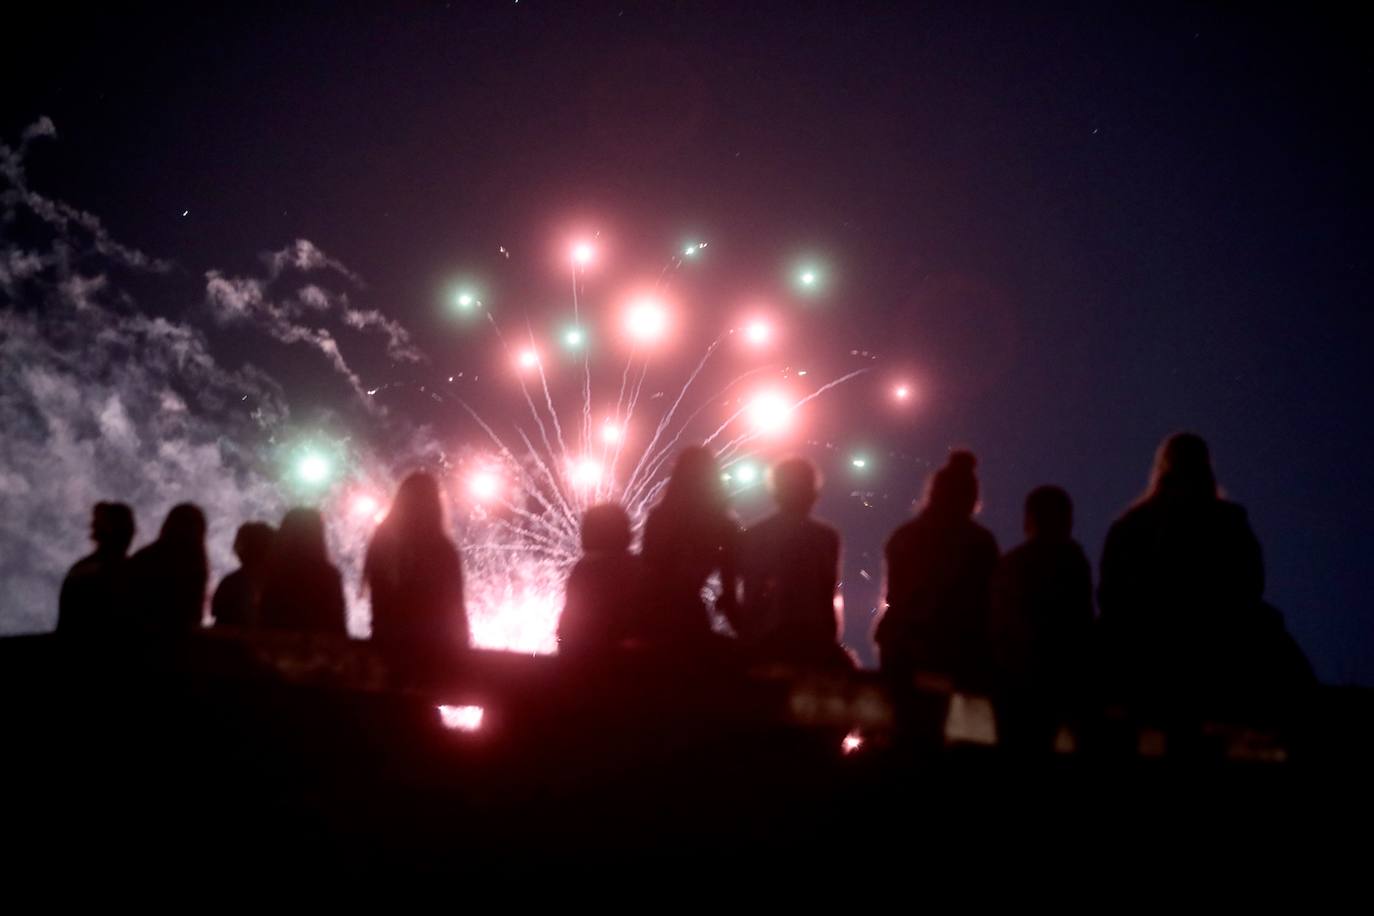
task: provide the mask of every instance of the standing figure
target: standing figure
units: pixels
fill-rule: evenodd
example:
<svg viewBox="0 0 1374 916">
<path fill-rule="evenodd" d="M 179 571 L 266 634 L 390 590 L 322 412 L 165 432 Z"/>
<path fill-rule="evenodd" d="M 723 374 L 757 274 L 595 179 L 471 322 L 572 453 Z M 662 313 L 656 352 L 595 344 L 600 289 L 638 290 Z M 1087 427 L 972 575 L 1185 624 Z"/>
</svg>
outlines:
<svg viewBox="0 0 1374 916">
<path fill-rule="evenodd" d="M 240 568 L 225 576 L 216 589 L 212 599 L 211 609 L 215 627 L 253 627 L 260 623 L 261 599 L 271 558 L 276 531 L 266 522 L 249 522 L 240 526 L 236 534 L 233 548 L 241 564 Z"/>
<path fill-rule="evenodd" d="M 887 585 L 886 610 L 875 632 L 883 669 L 909 685 L 911 674 L 918 671 L 942 676 L 959 686 L 978 688 L 985 686 L 991 663 L 987 634 L 991 579 L 998 560 L 998 548 L 993 534 L 971 519 L 978 500 L 975 456 L 970 451 L 954 451 L 929 483 L 924 505 L 915 518 L 896 529 L 885 547 Z"/>
<path fill-rule="evenodd" d="M 760 658 L 813 666 L 848 665 L 848 657 L 838 644 L 840 629 L 835 600 L 839 575 L 840 541 L 837 530 L 810 517 L 818 497 L 820 483 L 816 469 L 809 461 L 795 457 L 776 464 L 770 474 L 771 491 L 779 511 L 746 530 L 741 538 L 740 573 L 743 585 L 743 605 L 739 614 L 742 637 Z"/>
<path fill-rule="evenodd" d="M 297 506 L 285 514 L 275 536 L 261 596 L 260 624 L 263 628 L 294 632 L 346 636 L 346 609 L 341 576 L 338 569 L 329 561 L 323 518 L 317 510 Z"/>
<path fill-rule="evenodd" d="M 1009 742 L 1047 751 L 1058 726 L 1075 719 L 1079 700 L 1088 689 L 1087 664 L 1094 617 L 1091 566 L 1080 545 L 1072 538 L 1073 504 L 1067 491 L 1055 486 L 1040 486 L 1027 495 L 1024 512 L 1025 542 L 1007 553 L 999 563 L 992 582 L 991 635 L 997 668 L 998 730 Z"/>
<path fill-rule="evenodd" d="M 739 527 L 728 508 L 728 501 L 723 489 L 719 467 L 711 451 L 703 446 L 691 446 L 679 454 L 662 499 L 649 514 L 644 531 L 643 558 L 650 577 L 650 607 L 652 616 L 647 625 L 652 638 L 660 645 L 687 653 L 701 650 L 711 643 L 712 631 L 704 594 L 712 574 L 719 575 L 721 592 L 715 608 L 733 622 L 736 618 L 736 556 Z"/>
<path fill-rule="evenodd" d="M 413 472 L 402 481 L 387 517 L 379 524 L 368 547 L 363 571 L 364 583 L 371 596 L 373 642 L 396 658 L 426 661 L 442 665 L 470 646 L 470 631 L 464 604 L 464 588 L 461 555 L 446 533 L 440 486 L 433 476 L 423 472 Z"/>
<path fill-rule="evenodd" d="M 204 543 L 206 523 L 202 510 L 189 502 L 173 506 L 168 514 L 156 540 L 135 553 L 128 562 L 128 608 L 146 631 L 162 635 L 175 635 L 194 631 L 202 625 L 208 576 L 208 564 Z"/>
<path fill-rule="evenodd" d="M 63 581 L 60 592 L 57 632 L 66 635 L 86 636 L 96 634 L 107 634 L 118 628 L 114 616 L 123 609 L 116 607 L 122 587 L 128 550 L 135 533 L 134 515 L 130 507 L 122 503 L 100 502 L 93 507 L 90 526 L 90 538 L 95 544 L 95 550 L 72 566 Z"/>
<path fill-rule="evenodd" d="M 1220 497 L 1206 441 L 1191 433 L 1178 433 L 1163 441 L 1156 455 L 1150 483 L 1145 495 L 1111 526 L 1103 550 L 1098 598 L 1109 672 L 1129 698 L 1152 704 L 1195 707 L 1219 696 L 1269 688 L 1276 679 L 1305 679 L 1306 662 L 1284 631 L 1279 614 L 1263 604 L 1264 572 L 1261 550 L 1243 508 Z"/>
<path fill-rule="evenodd" d="M 581 529 L 582 556 L 572 569 L 567 582 L 565 604 L 558 626 L 559 654 L 587 654 L 607 651 L 642 633 L 642 621 L 646 614 L 644 565 L 640 557 L 630 552 L 632 537 L 630 519 L 620 505 L 602 504 L 590 508 L 584 513 Z"/>
</svg>

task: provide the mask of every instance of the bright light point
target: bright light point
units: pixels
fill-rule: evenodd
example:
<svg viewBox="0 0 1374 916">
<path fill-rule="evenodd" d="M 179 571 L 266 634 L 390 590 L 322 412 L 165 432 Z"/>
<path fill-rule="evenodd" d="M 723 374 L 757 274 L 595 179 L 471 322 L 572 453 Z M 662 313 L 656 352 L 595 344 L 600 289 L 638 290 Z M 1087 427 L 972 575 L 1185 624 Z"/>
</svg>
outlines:
<svg viewBox="0 0 1374 916">
<path fill-rule="evenodd" d="M 791 407 L 783 396 L 775 392 L 766 392 L 753 397 L 747 408 L 748 418 L 757 431 L 764 433 L 775 433 L 785 429 L 791 418 Z"/>
<path fill-rule="evenodd" d="M 500 491 L 501 483 L 499 476 L 489 471 L 480 471 L 473 475 L 469 482 L 469 489 L 475 499 L 485 502 L 496 498 Z"/>
<path fill-rule="evenodd" d="M 537 351 L 530 349 L 526 349 L 519 354 L 517 358 L 517 363 L 520 368 L 525 369 L 532 369 L 538 366 L 540 361 Z"/>
<path fill-rule="evenodd" d="M 810 286 L 815 284 L 818 278 L 816 272 L 808 270 L 800 273 L 800 281 L 805 285 Z"/>
<path fill-rule="evenodd" d="M 484 710 L 482 706 L 468 705 L 457 706 L 441 705 L 437 707 L 442 724 L 449 729 L 470 732 L 474 732 L 480 729 L 484 715 Z"/>
<path fill-rule="evenodd" d="M 636 301 L 629 309 L 626 316 L 626 327 L 631 337 L 640 342 L 652 342 L 662 337 L 666 330 L 668 320 L 666 311 L 660 303 L 651 299 Z"/>
<path fill-rule="evenodd" d="M 581 242 L 573 245 L 571 252 L 571 258 L 573 263 L 579 267 L 584 267 L 590 264 L 594 260 L 595 254 L 595 248 L 589 243 L 585 242 Z"/>
<path fill-rule="evenodd" d="M 572 329 L 565 332 L 564 339 L 567 346 L 575 348 L 581 346 L 584 341 L 584 333 L 579 329 Z"/>
<path fill-rule="evenodd" d="M 379 505 L 377 500 L 369 494 L 359 494 L 353 498 L 350 508 L 351 513 L 357 517 L 376 517 L 379 512 Z"/>
<path fill-rule="evenodd" d="M 461 307 L 468 308 L 475 302 L 473 295 L 466 293 L 462 293 L 457 296 L 457 304 Z"/>
<path fill-rule="evenodd" d="M 844 738 L 842 742 L 842 751 L 846 754 L 852 754 L 861 748 L 863 744 L 863 740 L 858 730 L 851 730 Z"/>
<path fill-rule="evenodd" d="M 747 342 L 755 346 L 761 346 L 767 343 L 771 336 L 771 327 L 765 322 L 760 320 L 756 320 L 751 322 L 744 328 L 744 335 Z"/>
<path fill-rule="evenodd" d="M 304 457 L 298 462 L 297 473 L 301 480 L 308 484 L 318 484 L 323 482 L 328 478 L 330 471 L 329 463 L 319 455 L 312 454 Z"/>
<path fill-rule="evenodd" d="M 746 485 L 754 482 L 758 476 L 758 471 L 753 465 L 745 464 L 734 467 L 733 475 L 739 482 Z"/>
<path fill-rule="evenodd" d="M 696 245 L 688 245 L 684 250 L 683 255 L 689 257 L 694 256 L 698 250 Z"/>
<path fill-rule="evenodd" d="M 602 437 L 603 441 L 609 444 L 614 444 L 619 442 L 623 435 L 623 430 L 617 424 L 607 421 L 602 428 Z"/>
<path fill-rule="evenodd" d="M 901 384 L 893 388 L 893 396 L 896 400 L 905 402 L 911 400 L 913 396 L 913 390 L 909 385 Z"/>
<path fill-rule="evenodd" d="M 854 468 L 861 469 L 865 468 L 867 465 L 867 460 L 862 457 L 856 457 L 851 460 L 851 464 Z"/>
<path fill-rule="evenodd" d="M 584 458 L 574 463 L 571 469 L 570 477 L 573 484 L 580 487 L 587 487 L 594 486 L 600 481 L 602 474 L 602 465 L 592 458 Z"/>
</svg>

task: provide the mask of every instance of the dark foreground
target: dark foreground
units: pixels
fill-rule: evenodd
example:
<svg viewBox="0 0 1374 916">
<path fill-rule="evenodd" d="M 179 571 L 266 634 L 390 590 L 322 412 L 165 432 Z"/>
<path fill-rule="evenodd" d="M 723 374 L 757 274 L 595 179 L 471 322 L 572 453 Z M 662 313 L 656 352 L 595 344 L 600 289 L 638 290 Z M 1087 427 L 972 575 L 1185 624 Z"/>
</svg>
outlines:
<svg viewBox="0 0 1374 916">
<path fill-rule="evenodd" d="M 234 874 L 239 881 L 317 876 L 337 883 L 420 874 L 481 884 L 497 872 L 525 871 L 536 893 L 541 870 L 554 863 L 635 875 L 644 863 L 697 874 L 705 881 L 786 865 L 789 875 L 832 866 L 835 881 L 898 879 L 941 860 L 996 869 L 997 862 L 1039 860 L 1072 870 L 1097 859 L 1161 867 L 1171 859 L 1214 864 L 1232 854 L 1255 865 L 1254 853 L 1281 860 L 1343 835 L 1367 849 L 1372 750 L 1370 697 L 1363 691 L 1319 689 L 1285 722 L 1255 728 L 1215 722 L 1187 735 L 1167 735 L 1117 716 L 1055 753 L 1019 755 L 996 745 L 981 704 L 930 691 L 917 696 L 907 729 L 895 727 L 888 695 L 873 676 L 827 677 L 715 667 L 677 671 L 631 658 L 612 671 L 584 671 L 557 659 L 477 652 L 465 672 L 439 684 L 403 683 L 362 645 L 206 637 L 129 656 L 37 636 L 0 640 L 0 693 L 3 711 L 4 861 L 12 874 L 112 872 L 175 879 Z M 437 706 L 481 705 L 484 717 L 475 732 L 444 727 Z"/>
</svg>

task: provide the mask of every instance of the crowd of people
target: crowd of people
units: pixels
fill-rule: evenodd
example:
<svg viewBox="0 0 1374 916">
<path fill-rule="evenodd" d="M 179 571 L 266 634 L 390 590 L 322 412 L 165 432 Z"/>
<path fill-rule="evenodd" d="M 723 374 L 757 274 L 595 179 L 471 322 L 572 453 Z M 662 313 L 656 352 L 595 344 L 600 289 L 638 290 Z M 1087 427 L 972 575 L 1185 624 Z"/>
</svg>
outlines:
<svg viewBox="0 0 1374 916">
<path fill-rule="evenodd" d="M 1148 490 L 1109 530 L 1094 593 L 1091 563 L 1073 536 L 1073 503 L 1062 487 L 1039 486 L 1025 498 L 1024 542 L 1003 555 L 993 534 L 974 520 L 980 497 L 974 454 L 956 450 L 929 480 L 919 510 L 886 541 L 886 605 L 874 634 L 884 671 L 898 686 L 928 683 L 995 694 L 1010 720 L 1032 733 L 1070 715 L 1084 696 L 1104 686 L 1131 699 L 1275 695 L 1311 681 L 1311 672 L 1275 610 L 1265 604 L 1262 554 L 1243 509 L 1221 497 L 1205 441 L 1183 432 L 1160 445 Z M 779 461 L 768 473 L 776 513 L 744 529 L 732 514 L 716 460 L 708 449 L 696 445 L 680 452 L 663 495 L 644 522 L 641 552 L 634 553 L 632 519 L 615 503 L 592 506 L 581 519 L 582 556 L 570 572 L 558 634 L 560 653 L 587 659 L 635 647 L 688 659 L 720 653 L 803 668 L 849 668 L 836 601 L 841 550 L 839 532 L 811 516 L 822 486 L 816 467 L 800 457 Z M 128 505 L 101 502 L 94 507 L 90 532 L 97 549 L 74 565 L 62 585 L 57 629 L 63 634 L 182 633 L 201 627 L 208 580 L 204 514 L 189 502 L 172 508 L 155 540 L 128 557 L 136 526 Z M 362 579 L 371 603 L 373 640 L 383 651 L 413 664 L 445 665 L 469 644 L 460 550 L 447 533 L 441 488 L 431 475 L 416 471 L 403 481 L 367 549 Z M 346 636 L 343 580 L 327 552 L 324 519 L 314 508 L 291 508 L 276 528 L 258 520 L 240 526 L 233 547 L 242 565 L 219 582 L 210 604 L 213 626 Z M 729 624 L 730 634 L 712 625 L 712 609 Z"/>
</svg>

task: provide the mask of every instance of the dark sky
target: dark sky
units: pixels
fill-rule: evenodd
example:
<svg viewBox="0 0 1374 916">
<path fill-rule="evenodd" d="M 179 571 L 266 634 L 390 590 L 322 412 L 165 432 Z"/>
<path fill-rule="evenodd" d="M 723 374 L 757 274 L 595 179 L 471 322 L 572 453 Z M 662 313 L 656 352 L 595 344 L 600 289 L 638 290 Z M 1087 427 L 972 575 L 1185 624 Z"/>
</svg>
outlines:
<svg viewBox="0 0 1374 916">
<path fill-rule="evenodd" d="M 925 399 L 909 422 L 893 422 L 872 406 L 876 388 L 855 388 L 819 436 L 886 455 L 874 472 L 875 507 L 863 509 L 837 456 L 823 510 L 846 534 L 850 611 L 856 628 L 875 596 L 858 571 L 877 577 L 879 545 L 951 445 L 969 445 L 981 455 L 985 520 L 1007 547 L 1018 538 L 1020 500 L 1034 484 L 1062 482 L 1077 498 L 1080 540 L 1095 558 L 1110 520 L 1143 489 L 1153 448 L 1166 433 L 1188 427 L 1208 437 L 1227 493 L 1247 507 L 1267 554 L 1270 596 L 1327 680 L 1374 683 L 1374 620 L 1364 573 L 1374 554 L 1368 428 L 1374 377 L 1370 283 L 1371 64 L 1354 23 L 1298 6 L 1282 15 L 1190 6 L 793 3 L 519 3 L 304 4 L 92 11 L 53 3 L 12 35 L 0 71 L 0 127 L 8 138 L 42 114 L 55 121 L 62 141 L 29 167 L 33 184 L 100 214 L 118 237 L 196 272 L 212 267 L 249 270 L 257 253 L 305 236 L 368 278 L 368 302 L 422 332 L 438 360 L 476 361 L 435 304 L 454 276 L 477 274 L 507 298 L 547 289 L 546 257 L 572 225 L 597 225 L 643 262 L 691 237 L 709 238 L 717 285 L 775 291 L 792 258 L 813 252 L 832 269 L 827 297 L 807 316 L 806 330 L 832 350 L 872 349 L 882 378 L 901 371 L 920 379 Z"/>
</svg>

